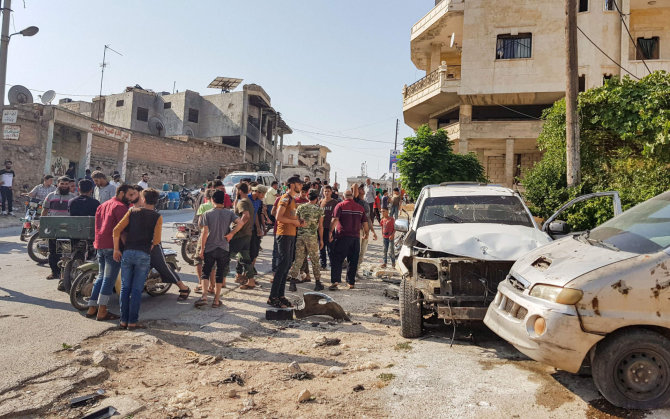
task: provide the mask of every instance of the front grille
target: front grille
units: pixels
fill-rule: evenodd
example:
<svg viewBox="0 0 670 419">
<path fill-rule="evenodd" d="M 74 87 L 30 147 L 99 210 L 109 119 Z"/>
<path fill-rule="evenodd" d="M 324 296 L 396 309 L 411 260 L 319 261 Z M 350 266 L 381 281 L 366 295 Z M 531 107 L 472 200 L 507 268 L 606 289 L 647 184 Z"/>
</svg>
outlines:
<svg viewBox="0 0 670 419">
<path fill-rule="evenodd" d="M 512 300 L 503 295 L 502 294 L 503 303 L 501 303 L 501 309 L 516 319 L 523 320 L 528 313 L 528 310 L 516 303 Z"/>
<path fill-rule="evenodd" d="M 461 261 L 451 261 L 445 268 L 446 274 L 442 280 L 444 284 L 441 288 L 443 293 L 447 295 L 460 296 L 483 296 L 487 295 L 490 299 L 495 293 L 499 285 L 507 276 L 514 262 L 482 261 L 465 260 Z"/>
</svg>

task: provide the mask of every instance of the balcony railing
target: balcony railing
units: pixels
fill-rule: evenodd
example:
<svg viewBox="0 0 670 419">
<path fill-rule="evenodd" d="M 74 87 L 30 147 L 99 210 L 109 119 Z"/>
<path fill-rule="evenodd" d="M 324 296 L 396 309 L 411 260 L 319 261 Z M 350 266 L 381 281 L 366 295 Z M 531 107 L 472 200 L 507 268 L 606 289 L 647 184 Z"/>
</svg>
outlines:
<svg viewBox="0 0 670 419">
<path fill-rule="evenodd" d="M 407 106 L 420 102 L 425 98 L 431 97 L 440 92 L 450 92 L 457 93 L 457 90 L 460 85 L 461 69 L 461 65 L 441 65 L 438 69 L 428 74 L 424 77 L 411 85 L 403 88 L 404 105 Z"/>
</svg>

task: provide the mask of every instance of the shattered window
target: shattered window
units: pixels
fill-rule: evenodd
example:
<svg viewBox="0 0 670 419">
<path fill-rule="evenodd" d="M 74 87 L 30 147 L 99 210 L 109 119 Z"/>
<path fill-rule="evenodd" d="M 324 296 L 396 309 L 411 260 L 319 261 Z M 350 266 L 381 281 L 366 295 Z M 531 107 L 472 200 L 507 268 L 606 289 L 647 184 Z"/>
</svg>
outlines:
<svg viewBox="0 0 670 419">
<path fill-rule="evenodd" d="M 423 206 L 419 220 L 418 227 L 437 224 L 452 223 L 487 223 L 513 225 L 519 225 L 529 227 L 534 227 L 526 208 L 518 197 L 512 196 L 451 196 L 447 197 L 439 197 L 427 198 Z"/>
</svg>

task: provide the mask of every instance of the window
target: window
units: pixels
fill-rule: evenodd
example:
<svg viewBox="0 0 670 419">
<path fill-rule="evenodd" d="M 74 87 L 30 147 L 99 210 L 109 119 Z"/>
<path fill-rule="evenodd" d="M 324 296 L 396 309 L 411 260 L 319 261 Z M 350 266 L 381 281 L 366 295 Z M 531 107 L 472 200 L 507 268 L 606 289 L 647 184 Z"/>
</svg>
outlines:
<svg viewBox="0 0 670 419">
<path fill-rule="evenodd" d="M 608 81 L 612 79 L 612 74 L 604 74 L 603 77 L 603 85 L 606 85 Z"/>
<path fill-rule="evenodd" d="M 116 107 L 120 107 L 124 106 L 124 100 L 117 100 L 116 103 Z"/>
<path fill-rule="evenodd" d="M 533 227 L 533 224 L 520 198 L 513 196 L 448 196 L 428 198 L 423 203 L 417 226 L 420 227 L 438 224 L 483 223 L 514 225 Z"/>
<path fill-rule="evenodd" d="M 639 37 L 641 38 L 637 38 L 636 59 L 639 60 L 645 60 L 659 59 L 659 37 L 643 38 Z"/>
<path fill-rule="evenodd" d="M 198 123 L 199 112 L 197 109 L 189 108 L 188 119 L 189 122 Z"/>
<path fill-rule="evenodd" d="M 165 102 L 164 105 L 164 109 L 170 109 L 171 107 L 171 102 Z"/>
<path fill-rule="evenodd" d="M 579 0 L 578 11 L 579 12 L 587 12 L 588 10 L 588 0 Z"/>
<path fill-rule="evenodd" d="M 615 4 L 615 0 L 604 0 L 604 10 L 607 11 L 612 11 L 616 10 Z"/>
<path fill-rule="evenodd" d="M 148 121 L 148 109 L 146 108 L 137 107 L 137 112 L 136 119 L 139 121 L 144 121 L 144 122 Z"/>
<path fill-rule="evenodd" d="M 586 88 L 586 84 L 585 75 L 580 75 L 578 81 L 578 91 L 581 92 L 585 92 Z"/>
<path fill-rule="evenodd" d="M 508 59 L 529 58 L 531 57 L 532 43 L 532 36 L 529 32 L 524 34 L 514 35 L 505 34 L 507 35 L 498 35 L 497 40 L 496 55 L 496 59 Z"/>
</svg>

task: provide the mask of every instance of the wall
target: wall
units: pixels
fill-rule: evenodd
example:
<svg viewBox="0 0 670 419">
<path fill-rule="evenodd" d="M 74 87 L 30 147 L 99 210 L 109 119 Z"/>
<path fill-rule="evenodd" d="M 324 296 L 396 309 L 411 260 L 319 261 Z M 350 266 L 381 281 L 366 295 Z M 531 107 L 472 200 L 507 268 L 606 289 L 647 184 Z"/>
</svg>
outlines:
<svg viewBox="0 0 670 419">
<path fill-rule="evenodd" d="M 242 129 L 241 124 L 243 116 L 243 92 L 235 92 L 231 93 L 224 93 L 213 95 L 203 96 L 203 107 L 201 111 L 201 115 L 202 121 L 200 134 L 204 138 L 228 136 L 238 136 L 242 134 Z"/>
<path fill-rule="evenodd" d="M 133 92 L 125 92 L 123 93 L 111 95 L 104 97 L 104 116 L 103 121 L 111 125 L 127 128 L 130 128 L 134 115 L 132 102 L 133 96 Z M 123 99 L 124 103 L 123 106 L 116 107 L 116 102 Z M 93 106 L 98 106 L 97 103 Z"/>
</svg>

